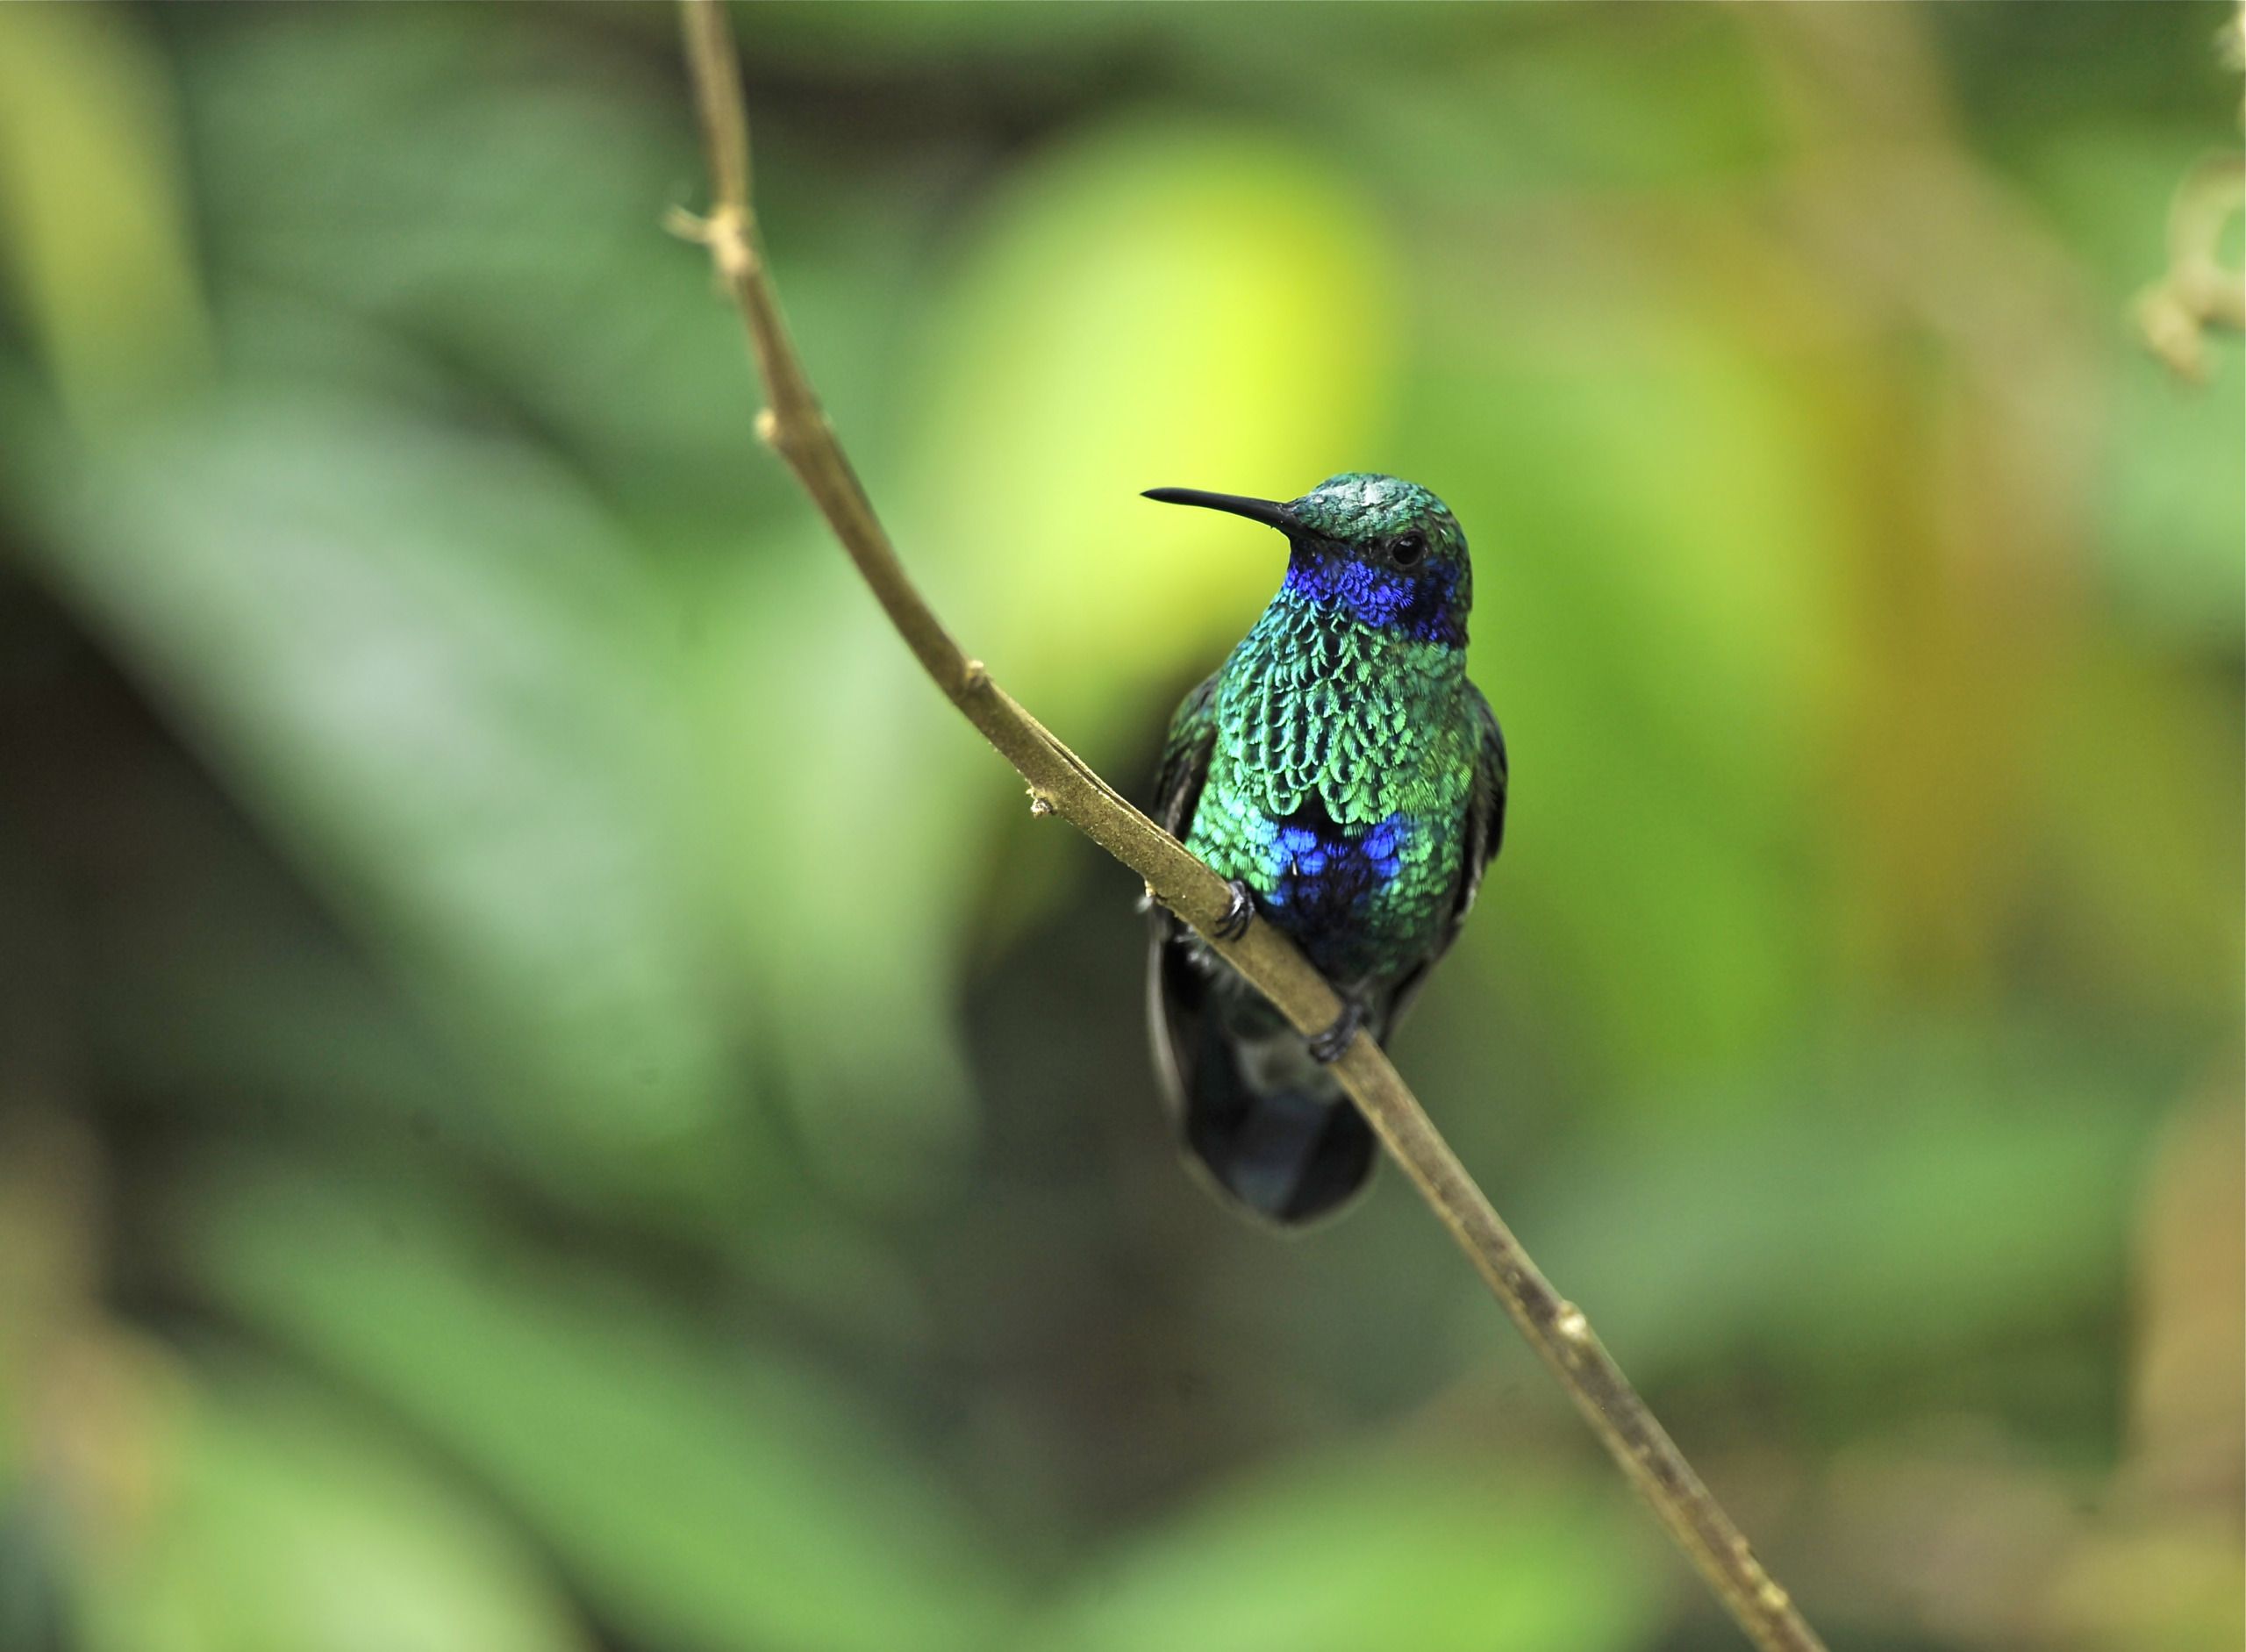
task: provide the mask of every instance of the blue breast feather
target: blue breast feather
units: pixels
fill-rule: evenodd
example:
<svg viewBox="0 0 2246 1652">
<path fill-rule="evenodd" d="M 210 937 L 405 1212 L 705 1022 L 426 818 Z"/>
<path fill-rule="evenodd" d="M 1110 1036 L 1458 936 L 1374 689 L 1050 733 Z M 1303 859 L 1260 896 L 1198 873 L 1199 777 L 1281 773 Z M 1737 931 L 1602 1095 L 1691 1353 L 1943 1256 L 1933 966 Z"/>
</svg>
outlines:
<svg viewBox="0 0 2246 1652">
<path fill-rule="evenodd" d="M 1263 820 L 1260 876 L 1251 879 L 1273 918 L 1298 940 L 1322 970 L 1344 977 L 1362 973 L 1392 947 L 1396 940 L 1384 917 L 1405 918 L 1382 909 L 1423 828 L 1403 812 L 1392 813 L 1369 826 L 1338 826 L 1314 805 L 1288 820 Z"/>
</svg>

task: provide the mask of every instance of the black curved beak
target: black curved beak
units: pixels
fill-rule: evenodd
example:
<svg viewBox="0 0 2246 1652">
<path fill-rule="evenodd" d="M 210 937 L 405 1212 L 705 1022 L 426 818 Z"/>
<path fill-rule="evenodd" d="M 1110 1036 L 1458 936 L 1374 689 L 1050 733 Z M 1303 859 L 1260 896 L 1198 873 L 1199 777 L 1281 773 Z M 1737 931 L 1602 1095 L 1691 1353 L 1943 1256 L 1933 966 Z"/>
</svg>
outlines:
<svg viewBox="0 0 2246 1652">
<path fill-rule="evenodd" d="M 1159 488 L 1145 490 L 1143 497 L 1159 502 L 1209 508 L 1241 516 L 1291 533 L 1300 526 L 1288 504 L 1190 489 Z"/>
</svg>

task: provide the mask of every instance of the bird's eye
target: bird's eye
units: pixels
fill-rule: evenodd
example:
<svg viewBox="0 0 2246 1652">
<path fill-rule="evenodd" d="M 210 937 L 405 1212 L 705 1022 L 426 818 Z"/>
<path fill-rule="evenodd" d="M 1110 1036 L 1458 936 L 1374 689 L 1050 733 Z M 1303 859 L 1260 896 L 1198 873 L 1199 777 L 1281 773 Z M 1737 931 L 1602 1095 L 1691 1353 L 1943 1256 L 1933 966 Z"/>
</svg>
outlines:
<svg viewBox="0 0 2246 1652">
<path fill-rule="evenodd" d="M 1417 532 L 1400 536 L 1393 544 L 1391 555 L 1397 565 L 1408 568 L 1420 562 L 1426 553 L 1426 541 L 1424 536 Z"/>
</svg>

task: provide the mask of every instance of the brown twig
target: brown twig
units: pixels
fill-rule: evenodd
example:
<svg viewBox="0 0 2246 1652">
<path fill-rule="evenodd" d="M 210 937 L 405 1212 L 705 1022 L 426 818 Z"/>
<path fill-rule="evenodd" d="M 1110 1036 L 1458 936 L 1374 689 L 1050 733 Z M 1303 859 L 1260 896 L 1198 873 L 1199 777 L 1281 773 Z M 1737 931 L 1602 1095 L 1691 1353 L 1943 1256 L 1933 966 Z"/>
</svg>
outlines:
<svg viewBox="0 0 2246 1652">
<path fill-rule="evenodd" d="M 793 469 L 901 635 L 938 686 L 1029 783 L 1034 808 L 1062 816 L 1143 878 L 1151 897 L 1186 920 L 1306 1034 L 1330 1026 L 1342 1006 L 1330 988 L 1279 930 L 1256 920 L 1236 940 L 1216 938 L 1232 895 L 1214 872 L 1114 790 L 994 683 L 985 667 L 963 654 L 907 577 L 800 367 L 766 275 L 749 197 L 746 112 L 729 20 L 717 0 L 683 0 L 686 45 L 716 199 L 706 219 L 674 213 L 670 227 L 705 246 L 744 317 L 769 404 L 757 431 Z M 1752 1641 L 1766 1652 L 1822 1652 L 1822 1646 L 1599 1343 L 1581 1312 L 1555 1292 L 1455 1155 L 1377 1044 L 1361 1033 L 1334 1067 L 1342 1085 L 1659 1519 Z"/>
</svg>

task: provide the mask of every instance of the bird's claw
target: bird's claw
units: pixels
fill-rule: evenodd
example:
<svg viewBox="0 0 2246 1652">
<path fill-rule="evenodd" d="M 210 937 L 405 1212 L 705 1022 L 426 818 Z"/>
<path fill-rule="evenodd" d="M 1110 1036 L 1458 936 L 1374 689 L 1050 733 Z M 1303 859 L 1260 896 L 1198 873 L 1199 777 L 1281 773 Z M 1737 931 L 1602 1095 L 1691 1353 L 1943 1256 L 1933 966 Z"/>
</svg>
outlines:
<svg viewBox="0 0 2246 1652">
<path fill-rule="evenodd" d="M 1252 893 L 1242 879 L 1227 880 L 1233 900 L 1226 912 L 1211 931 L 1212 938 L 1224 942 L 1236 940 L 1245 933 L 1255 914 Z"/>
<path fill-rule="evenodd" d="M 1354 1041 L 1364 1021 L 1365 1011 L 1363 1003 L 1353 995 L 1343 997 L 1343 1008 L 1333 1024 L 1322 1032 L 1306 1039 L 1309 1054 L 1321 1065 L 1330 1064 L 1340 1059 Z"/>
</svg>

